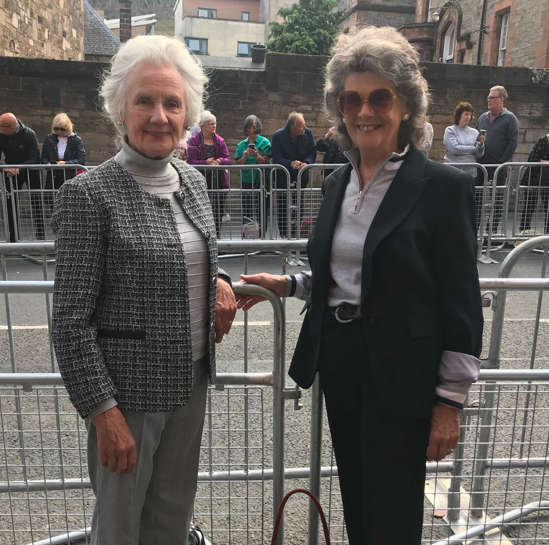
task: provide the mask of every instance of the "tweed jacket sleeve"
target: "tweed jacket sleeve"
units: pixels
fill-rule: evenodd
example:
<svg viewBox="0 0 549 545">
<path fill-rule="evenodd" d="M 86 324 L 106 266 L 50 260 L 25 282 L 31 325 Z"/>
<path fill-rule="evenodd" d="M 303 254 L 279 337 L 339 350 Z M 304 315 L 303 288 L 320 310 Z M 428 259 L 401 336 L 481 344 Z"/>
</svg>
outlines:
<svg viewBox="0 0 549 545">
<path fill-rule="evenodd" d="M 86 417 L 93 409 L 107 399 L 116 396 L 117 391 L 105 365 L 102 353 L 97 341 L 97 331 L 92 318 L 101 289 L 106 257 L 106 241 L 103 234 L 102 220 L 99 216 L 98 208 L 94 202 L 85 184 L 71 184 L 63 184 L 56 199 L 52 223 L 53 230 L 56 235 L 56 269 L 53 305 L 53 320 L 52 335 L 57 354 L 59 368 L 72 402 L 82 417 Z"/>
</svg>

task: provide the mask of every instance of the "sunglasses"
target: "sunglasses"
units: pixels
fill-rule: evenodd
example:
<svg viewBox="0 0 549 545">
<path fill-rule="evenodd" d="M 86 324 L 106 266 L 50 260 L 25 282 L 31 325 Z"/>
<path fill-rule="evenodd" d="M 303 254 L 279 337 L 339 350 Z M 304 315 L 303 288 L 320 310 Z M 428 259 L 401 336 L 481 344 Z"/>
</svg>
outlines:
<svg viewBox="0 0 549 545">
<path fill-rule="evenodd" d="M 64 131 L 69 130 L 65 127 L 54 127 L 54 131 Z"/>
<path fill-rule="evenodd" d="M 355 91 L 342 91 L 339 95 L 337 101 L 340 112 L 346 116 L 355 116 L 359 114 L 362 108 L 363 103 L 367 103 L 375 114 L 385 114 L 392 110 L 395 101 L 398 97 L 391 89 L 378 89 L 367 95 L 363 95 Z"/>
</svg>

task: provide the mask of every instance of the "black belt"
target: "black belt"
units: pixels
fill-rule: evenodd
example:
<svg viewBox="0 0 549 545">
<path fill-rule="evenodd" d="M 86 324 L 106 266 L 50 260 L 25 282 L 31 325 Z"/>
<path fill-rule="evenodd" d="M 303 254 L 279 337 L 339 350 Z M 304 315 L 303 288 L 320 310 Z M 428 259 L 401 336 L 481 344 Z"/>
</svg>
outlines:
<svg viewBox="0 0 549 545">
<path fill-rule="evenodd" d="M 361 320 L 361 307 L 359 306 L 352 305 L 348 303 L 344 303 L 337 307 L 328 307 L 328 312 L 336 317 L 337 320 L 342 323 L 348 323 L 354 320 Z"/>
</svg>

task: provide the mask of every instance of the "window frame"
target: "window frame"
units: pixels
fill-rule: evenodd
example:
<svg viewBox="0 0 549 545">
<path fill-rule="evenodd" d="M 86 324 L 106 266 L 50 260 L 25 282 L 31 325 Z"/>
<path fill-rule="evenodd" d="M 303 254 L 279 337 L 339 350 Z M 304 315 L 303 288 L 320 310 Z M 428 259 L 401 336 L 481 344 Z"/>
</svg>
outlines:
<svg viewBox="0 0 549 545">
<path fill-rule="evenodd" d="M 442 56 L 444 64 L 445 63 L 451 64 L 454 63 L 455 50 L 456 40 L 456 26 L 453 21 L 447 28 L 444 34 L 443 41 Z"/>
<path fill-rule="evenodd" d="M 250 12 L 243 12 L 245 11 L 241 12 L 241 21 L 246 22 L 250 22 Z M 244 15 L 247 15 L 247 19 L 244 18 Z"/>
<path fill-rule="evenodd" d="M 251 46 L 255 44 L 255 42 L 244 42 L 238 41 L 237 44 L 237 56 L 240 57 L 251 57 L 252 53 Z M 245 44 L 248 45 L 248 49 L 249 53 L 247 54 L 243 54 L 239 52 L 239 48 L 241 44 Z"/>
<path fill-rule="evenodd" d="M 189 37 L 185 37 L 184 40 L 185 44 L 189 50 L 195 54 L 202 55 L 208 55 L 208 39 L 203 38 Z M 200 46 L 199 50 L 192 49 L 190 45 L 190 40 L 195 40 L 199 42 Z M 205 43 L 205 49 L 201 46 Z"/>
<path fill-rule="evenodd" d="M 205 8 L 197 8 L 197 17 L 202 18 L 213 19 L 217 19 L 217 9 Z M 199 14 L 201 11 L 205 11 L 209 14 L 205 16 Z"/>
<path fill-rule="evenodd" d="M 500 15 L 499 26 L 498 53 L 497 62 L 497 66 L 505 66 L 506 54 L 508 38 L 509 22 L 509 11 Z"/>
</svg>

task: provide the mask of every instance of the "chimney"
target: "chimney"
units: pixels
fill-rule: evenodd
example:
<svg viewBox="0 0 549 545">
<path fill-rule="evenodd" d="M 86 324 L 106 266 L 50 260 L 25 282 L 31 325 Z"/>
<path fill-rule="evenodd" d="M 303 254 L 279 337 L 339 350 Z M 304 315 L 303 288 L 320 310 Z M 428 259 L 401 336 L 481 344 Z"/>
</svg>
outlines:
<svg viewBox="0 0 549 545">
<path fill-rule="evenodd" d="M 131 38 L 131 12 L 132 4 L 131 0 L 127 0 L 123 2 L 119 2 L 120 12 L 120 25 L 119 29 L 120 41 L 123 43 L 127 41 Z"/>
</svg>

